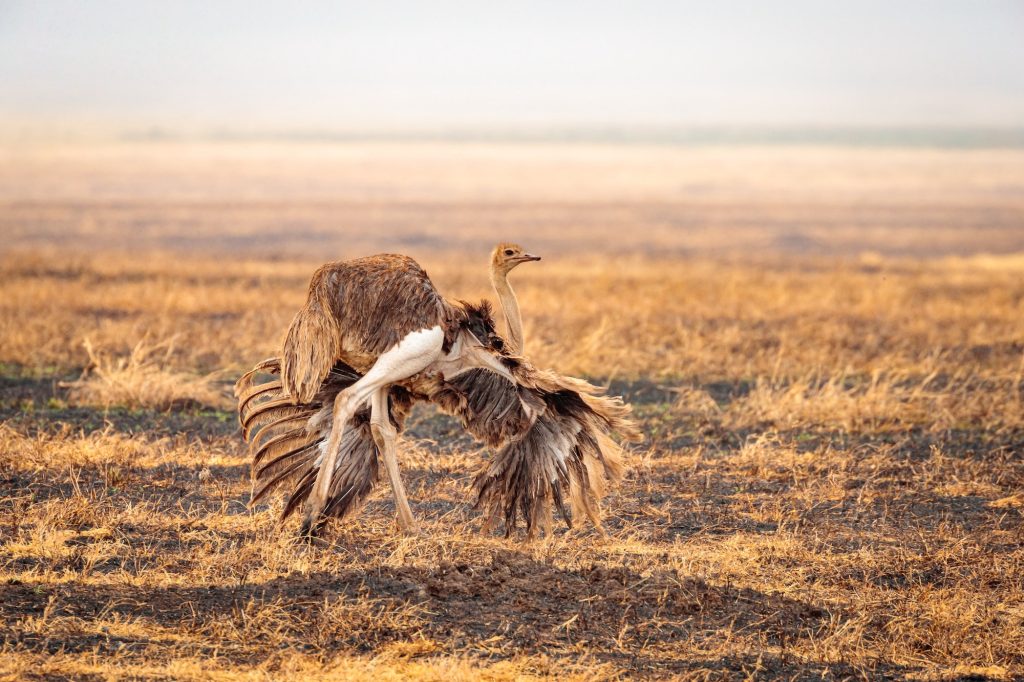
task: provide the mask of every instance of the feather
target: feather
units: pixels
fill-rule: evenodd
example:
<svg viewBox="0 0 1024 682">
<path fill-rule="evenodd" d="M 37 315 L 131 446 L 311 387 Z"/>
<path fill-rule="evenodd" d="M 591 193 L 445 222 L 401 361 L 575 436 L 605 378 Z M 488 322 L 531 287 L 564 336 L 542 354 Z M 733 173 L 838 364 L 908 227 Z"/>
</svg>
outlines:
<svg viewBox="0 0 1024 682">
<path fill-rule="evenodd" d="M 248 406 L 247 411 L 243 416 L 241 420 L 242 427 L 247 430 L 256 425 L 258 419 L 262 417 L 271 420 L 281 415 L 280 408 L 287 409 L 296 407 L 290 397 L 282 397 L 264 401 L 254 406 Z M 305 411 L 309 407 L 303 406 L 300 411 Z"/>
<path fill-rule="evenodd" d="M 289 463 L 292 460 L 299 459 L 314 460 L 318 453 L 314 451 L 323 440 L 315 440 L 301 443 L 297 446 L 276 454 L 273 458 L 257 466 L 253 463 L 252 472 L 253 478 L 257 480 L 271 474 L 275 470 L 281 470 L 283 464 Z"/>
<path fill-rule="evenodd" d="M 300 478 L 294 486 L 291 493 L 284 504 L 280 518 L 283 520 L 287 518 L 308 498 L 316 479 L 319 469 L 314 466 Z"/>
<path fill-rule="evenodd" d="M 249 503 L 250 508 L 259 503 L 266 495 L 277 487 L 287 479 L 296 477 L 298 471 L 303 470 L 304 474 L 309 471 L 315 471 L 308 461 L 299 460 L 293 463 L 288 467 L 281 470 L 275 475 L 262 482 L 259 488 L 254 490 Z"/>
<path fill-rule="evenodd" d="M 359 507 L 370 493 L 378 481 L 377 449 L 370 432 L 368 416 L 364 413 L 362 417 L 349 425 L 343 437 L 329 495 L 324 510 L 324 515 L 343 518 Z M 295 479 L 294 472 L 303 471 L 302 476 L 298 478 L 282 513 L 282 518 L 286 518 L 306 500 L 312 490 L 312 485 L 319 471 L 320 448 L 310 447 L 300 452 L 282 455 L 282 459 L 289 462 L 288 467 L 280 474 L 268 480 L 258 493 L 261 498 L 270 489 L 290 478 Z M 257 474 L 257 478 L 264 476 L 262 471 Z M 324 438 L 329 437 L 329 432 L 324 434 Z"/>
<path fill-rule="evenodd" d="M 251 441 L 251 445 L 266 435 L 274 434 L 280 427 L 293 422 L 307 422 L 311 417 L 311 413 L 316 414 L 309 410 L 293 410 L 291 411 L 282 411 L 283 414 L 273 417 L 267 421 L 250 424 L 250 429 L 244 430 L 243 435 L 244 440 Z M 256 428 L 260 428 L 255 434 L 251 432 Z"/>
<path fill-rule="evenodd" d="M 324 515 L 343 519 L 362 505 L 378 481 L 378 452 L 370 431 L 368 419 L 355 429 L 347 448 L 343 444 L 343 452 L 333 478 L 329 501 L 325 507 Z"/>
<path fill-rule="evenodd" d="M 276 489 L 290 489 L 281 518 L 289 516 L 308 498 L 319 470 L 322 443 L 329 438 L 332 424 L 330 419 L 331 407 L 337 394 L 356 381 L 361 374 L 342 362 L 335 363 L 319 386 L 312 402 L 296 405 L 282 394 L 280 383 L 274 380 L 258 384 L 253 377 L 277 365 L 265 361 L 259 371 L 250 371 L 237 385 L 244 436 L 250 445 L 252 474 L 254 488 L 250 505 L 258 504 Z M 346 517 L 362 504 L 378 481 L 377 448 L 371 432 L 369 410 L 365 408 L 357 412 L 347 424 L 341 443 L 331 488 L 324 512 L 325 516 Z M 413 393 L 396 385 L 389 392 L 389 419 L 399 429 L 414 400 Z M 256 395 L 266 395 L 270 398 L 257 403 L 251 399 Z"/>
<path fill-rule="evenodd" d="M 279 373 L 280 369 L 280 360 L 276 357 L 272 357 L 264 360 L 257 364 L 250 370 L 241 376 L 236 382 L 234 389 L 234 393 L 236 397 L 240 397 L 242 392 L 253 385 L 256 376 L 262 373 L 275 374 Z"/>
<path fill-rule="evenodd" d="M 306 304 L 295 316 L 288 330 L 282 353 L 282 380 L 287 393 L 294 403 L 307 403 L 311 401 L 329 372 L 341 350 L 339 329 L 336 320 L 330 315 L 328 304 L 318 290 L 311 288 L 310 297 Z"/>
<path fill-rule="evenodd" d="M 273 391 L 280 391 L 283 385 L 281 381 L 277 380 L 253 386 L 242 394 L 238 396 L 238 408 L 240 413 L 246 411 L 250 402 L 261 396 Z"/>
<path fill-rule="evenodd" d="M 593 395 L 581 394 L 565 386 L 582 387 L 583 382 L 559 381 L 560 377 L 547 372 L 536 384 L 560 388 L 553 393 L 538 388 L 526 389 L 528 393 L 544 405 L 524 435 L 502 446 L 478 472 L 474 480 L 477 496 L 476 507 L 491 515 L 503 512 L 507 534 L 511 533 L 521 515 L 529 536 L 546 531 L 550 525 L 552 507 L 556 507 L 569 528 L 573 518 L 586 517 L 601 531 L 599 501 L 605 492 L 607 483 L 620 481 L 622 474 L 621 449 L 609 434 L 618 433 L 632 437 L 639 432 L 628 417 L 628 408 L 611 399 L 589 400 Z M 563 496 L 569 499 L 572 515 L 567 514 Z"/>
<path fill-rule="evenodd" d="M 236 382 L 234 388 L 234 394 L 239 400 L 239 419 L 240 425 L 245 415 L 248 402 L 248 398 L 254 388 L 256 377 L 260 374 L 277 374 L 280 370 L 279 358 L 269 358 L 259 363 L 239 378 Z"/>
<path fill-rule="evenodd" d="M 293 429 L 279 434 L 269 439 L 257 448 L 252 457 L 251 464 L 254 469 L 265 457 L 273 458 L 282 453 L 295 447 L 308 445 L 317 436 L 309 434 L 303 429 Z"/>
<path fill-rule="evenodd" d="M 475 369 L 456 376 L 451 382 L 445 382 L 443 389 L 446 397 L 438 400 L 442 409 L 460 418 L 465 428 L 486 444 L 495 447 L 524 433 L 536 414 L 528 399 L 524 400 L 517 386 L 501 375 L 487 369 Z"/>
</svg>

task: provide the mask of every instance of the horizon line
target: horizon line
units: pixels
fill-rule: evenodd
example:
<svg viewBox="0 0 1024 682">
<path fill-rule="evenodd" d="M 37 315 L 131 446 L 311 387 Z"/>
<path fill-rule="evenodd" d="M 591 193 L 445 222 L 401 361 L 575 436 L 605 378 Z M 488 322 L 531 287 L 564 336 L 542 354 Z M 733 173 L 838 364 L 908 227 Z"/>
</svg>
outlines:
<svg viewBox="0 0 1024 682">
<path fill-rule="evenodd" d="M 253 143 L 266 142 L 299 143 L 418 142 L 489 143 L 641 144 L 675 146 L 728 145 L 813 145 L 966 148 L 1024 148 L 1024 126 L 995 125 L 831 124 L 693 124 L 676 125 L 644 124 L 510 125 L 472 125 L 460 124 L 417 127 L 403 126 L 379 127 L 273 126 L 234 128 L 223 125 L 191 126 L 143 125 L 79 125 L 38 127 L 0 124 L 0 143 L 26 144 L 69 143 L 116 143 L 163 142 Z"/>
</svg>

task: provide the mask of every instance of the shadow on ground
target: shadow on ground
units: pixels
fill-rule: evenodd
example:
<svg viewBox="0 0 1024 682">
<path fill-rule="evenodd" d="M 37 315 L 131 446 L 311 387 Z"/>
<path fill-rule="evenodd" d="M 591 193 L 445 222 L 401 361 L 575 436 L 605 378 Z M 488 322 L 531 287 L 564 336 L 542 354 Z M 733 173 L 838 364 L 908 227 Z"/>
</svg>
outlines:
<svg viewBox="0 0 1024 682">
<path fill-rule="evenodd" d="M 817 605 L 751 589 L 712 585 L 667 569 L 639 573 L 623 567 L 581 566 L 561 569 L 515 550 L 495 550 L 478 563 L 443 564 L 432 567 L 377 567 L 371 572 L 340 567 L 337 571 L 278 577 L 267 582 L 208 587 L 147 587 L 63 584 L 40 591 L 36 585 L 7 584 L 1 588 L 5 624 L 47 611 L 51 618 L 70 617 L 90 621 L 115 615 L 144 619 L 165 628 L 188 632 L 204 643 L 189 652 L 195 656 L 212 652 L 240 663 L 255 663 L 283 645 L 329 656 L 344 653 L 370 653 L 391 642 L 423 638 L 486 658 L 502 659 L 525 654 L 569 655 L 583 642 L 592 658 L 641 673 L 677 673 L 699 669 L 737 673 L 758 671 L 817 680 L 824 674 L 842 675 L 842 666 L 800 662 L 783 656 L 688 657 L 680 654 L 683 642 L 691 652 L 722 637 L 724 631 L 776 648 L 821 635 L 824 628 L 843 624 L 844 614 Z M 17 645 L 49 651 L 143 654 L 157 644 L 86 631 L 49 638 L 35 634 L 15 634 Z M 272 606 L 273 620 L 259 623 L 254 615 Z M 248 631 L 243 640 L 230 641 L 233 625 Z M 374 617 L 353 617 L 356 608 L 373 611 Z M 874 672 L 893 675 L 898 669 L 882 665 Z"/>
</svg>

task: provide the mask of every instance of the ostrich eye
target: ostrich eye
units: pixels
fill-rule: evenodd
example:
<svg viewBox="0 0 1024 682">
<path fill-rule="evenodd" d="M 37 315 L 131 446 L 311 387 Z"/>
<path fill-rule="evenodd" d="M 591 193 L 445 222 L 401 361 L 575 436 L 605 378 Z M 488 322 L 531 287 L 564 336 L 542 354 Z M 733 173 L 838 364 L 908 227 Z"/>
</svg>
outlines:
<svg viewBox="0 0 1024 682">
<path fill-rule="evenodd" d="M 506 256 L 510 256 L 514 255 L 514 251 L 511 249 L 507 249 L 503 252 Z"/>
</svg>

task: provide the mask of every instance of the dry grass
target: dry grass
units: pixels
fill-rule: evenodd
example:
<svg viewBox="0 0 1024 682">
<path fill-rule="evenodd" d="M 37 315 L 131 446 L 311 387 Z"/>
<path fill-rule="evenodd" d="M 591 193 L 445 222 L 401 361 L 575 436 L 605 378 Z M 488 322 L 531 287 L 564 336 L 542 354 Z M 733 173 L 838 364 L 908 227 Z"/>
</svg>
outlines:
<svg viewBox="0 0 1024 682">
<path fill-rule="evenodd" d="M 116 358 L 95 350 L 88 338 L 82 342 L 90 361 L 79 379 L 61 383 L 59 387 L 67 389 L 70 403 L 81 406 L 148 408 L 163 410 L 201 406 L 228 409 L 232 402 L 224 390 L 215 383 L 217 372 L 201 376 L 167 370 L 163 367 L 174 355 L 174 338 L 156 344 L 143 339 L 136 343 L 127 356 Z"/>
<path fill-rule="evenodd" d="M 1024 264 L 1019 255 L 915 259 L 881 254 L 845 259 L 801 256 L 653 256 L 555 251 L 513 275 L 523 307 L 530 354 L 538 363 L 608 382 L 634 404 L 648 439 L 633 455 L 631 476 L 607 501 L 609 540 L 580 529 L 530 543 L 478 535 L 481 521 L 469 507 L 469 479 L 482 454 L 450 421 L 424 409 L 415 412 L 399 458 L 424 534 L 399 536 L 385 485 L 356 520 L 331 526 L 330 545 L 306 549 L 276 523 L 276 506 L 247 509 L 249 471 L 233 415 L 219 404 L 221 389 L 238 372 L 274 351 L 318 258 L 273 259 L 166 251 L 130 256 L 98 249 L 13 251 L 0 260 L 0 600 L 0 679 L 618 679 L 1020 679 L 1024 674 Z M 453 297 L 487 294 L 483 250 L 468 259 L 430 247 L 409 249 Z M 176 218 L 142 206 L 158 233 Z M 989 158 L 987 168 L 1006 185 L 1020 178 Z M 475 241 L 491 241 L 494 230 L 459 224 Z M 925 241 L 929 232 L 907 230 L 900 239 Z M 981 179 L 960 195 L 977 198 Z M 140 186 L 161 187 L 159 173 Z"/>
</svg>

